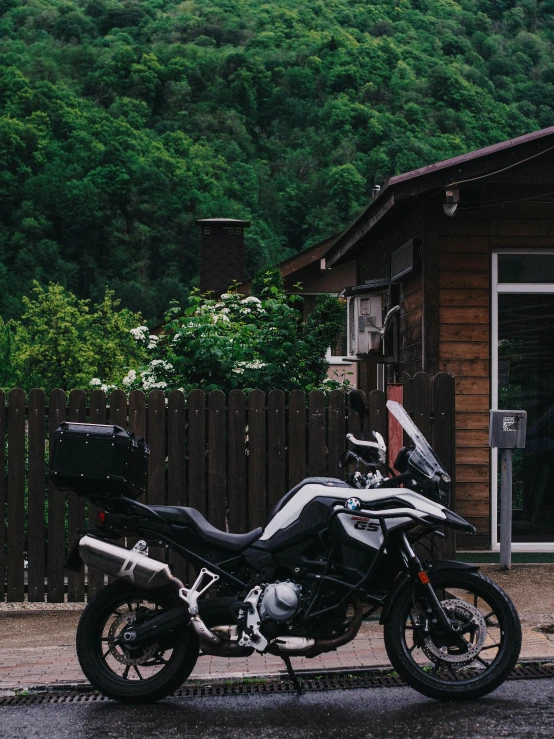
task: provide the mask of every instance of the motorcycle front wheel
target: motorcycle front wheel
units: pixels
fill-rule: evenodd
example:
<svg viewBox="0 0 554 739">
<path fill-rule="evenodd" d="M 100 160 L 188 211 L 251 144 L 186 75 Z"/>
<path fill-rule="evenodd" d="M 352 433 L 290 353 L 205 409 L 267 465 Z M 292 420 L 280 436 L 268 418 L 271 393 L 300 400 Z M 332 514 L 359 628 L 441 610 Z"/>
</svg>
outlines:
<svg viewBox="0 0 554 739">
<path fill-rule="evenodd" d="M 435 699 L 447 701 L 475 699 L 495 690 L 509 675 L 517 662 L 521 646 L 521 628 L 519 618 L 514 606 L 507 594 L 491 580 L 477 572 L 447 570 L 430 574 L 431 584 L 445 612 L 457 631 L 448 635 L 435 618 L 423 588 L 410 581 L 400 590 L 390 610 L 384 631 L 385 644 L 390 661 L 401 678 L 418 692 Z"/>
<path fill-rule="evenodd" d="M 196 663 L 199 651 L 198 639 L 190 627 L 186 626 L 161 636 L 156 640 L 129 645 L 120 637 L 125 629 L 146 621 L 164 610 L 175 607 L 179 602 L 175 592 L 167 588 L 148 590 L 117 580 L 101 590 L 85 608 L 78 625 L 76 641 L 77 654 L 82 670 L 93 686 L 105 695 L 121 702 L 133 704 L 153 702 L 171 694 L 181 686 L 191 673 Z"/>
</svg>

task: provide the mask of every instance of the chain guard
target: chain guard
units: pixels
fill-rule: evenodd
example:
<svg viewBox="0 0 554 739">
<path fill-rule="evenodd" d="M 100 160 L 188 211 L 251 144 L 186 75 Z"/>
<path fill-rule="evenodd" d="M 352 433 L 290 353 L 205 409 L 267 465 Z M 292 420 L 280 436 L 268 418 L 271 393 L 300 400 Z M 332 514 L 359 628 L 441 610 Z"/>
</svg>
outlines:
<svg viewBox="0 0 554 739">
<path fill-rule="evenodd" d="M 140 648 L 141 653 L 140 657 L 132 658 L 130 655 L 131 650 L 127 646 L 123 646 L 119 640 L 119 634 L 127 627 L 133 624 L 136 619 L 136 613 L 124 613 L 114 620 L 111 625 L 109 630 L 108 637 L 109 654 L 122 664 L 132 666 L 143 665 L 153 658 L 160 649 L 157 643 L 152 644 L 145 647 L 135 647 L 132 651 L 136 651 Z M 124 627 L 118 632 L 120 626 Z"/>
<path fill-rule="evenodd" d="M 426 636 L 422 646 L 422 650 L 431 662 L 440 662 L 449 664 L 453 667 L 463 667 L 470 664 L 480 652 L 484 645 L 487 633 L 486 621 L 478 608 L 461 599 L 450 599 L 440 602 L 450 621 L 454 621 L 463 627 L 472 624 L 474 628 L 473 640 L 468 642 L 466 634 L 462 635 L 467 646 L 467 651 L 463 652 L 456 650 L 452 651 L 452 647 L 436 645 L 431 634 Z"/>
</svg>

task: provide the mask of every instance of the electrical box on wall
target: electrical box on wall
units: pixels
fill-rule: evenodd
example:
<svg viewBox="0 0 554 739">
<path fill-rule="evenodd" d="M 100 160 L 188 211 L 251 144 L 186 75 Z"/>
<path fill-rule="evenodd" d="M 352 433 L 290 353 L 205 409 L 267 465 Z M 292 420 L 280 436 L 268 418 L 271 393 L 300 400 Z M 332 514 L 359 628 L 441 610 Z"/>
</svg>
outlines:
<svg viewBox="0 0 554 739">
<path fill-rule="evenodd" d="M 357 295 L 348 297 L 348 355 L 353 356 L 361 356 L 379 352 L 381 345 L 381 329 L 383 325 L 383 302 L 381 293 Z"/>
</svg>

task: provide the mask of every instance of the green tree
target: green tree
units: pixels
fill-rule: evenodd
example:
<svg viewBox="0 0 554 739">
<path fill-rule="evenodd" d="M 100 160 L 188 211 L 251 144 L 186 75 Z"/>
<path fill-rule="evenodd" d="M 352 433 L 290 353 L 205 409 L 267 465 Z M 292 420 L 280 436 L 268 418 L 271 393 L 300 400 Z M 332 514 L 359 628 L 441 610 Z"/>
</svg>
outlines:
<svg viewBox="0 0 554 739">
<path fill-rule="evenodd" d="M 21 320 L 13 323 L 11 329 L 13 333 L 10 379 L 14 384 L 28 390 L 34 387 L 41 387 L 48 391 L 56 388 L 67 389 L 88 387 L 92 376 L 102 376 L 109 382 L 126 371 L 130 364 L 139 361 L 144 355 L 144 350 L 132 340 L 129 331 L 140 319 L 140 315 L 131 313 L 128 309 L 118 310 L 118 303 L 112 291 L 106 290 L 102 302 L 92 307 L 89 300 L 80 300 L 60 286 L 51 283 L 45 289 L 36 283 L 31 296 L 23 298 L 25 310 Z"/>
</svg>

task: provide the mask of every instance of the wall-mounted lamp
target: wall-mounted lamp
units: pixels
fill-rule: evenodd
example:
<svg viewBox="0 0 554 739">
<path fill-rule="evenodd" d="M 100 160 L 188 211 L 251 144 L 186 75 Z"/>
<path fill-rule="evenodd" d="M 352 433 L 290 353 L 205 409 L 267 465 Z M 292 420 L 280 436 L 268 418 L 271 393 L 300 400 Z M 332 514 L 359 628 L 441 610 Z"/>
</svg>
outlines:
<svg viewBox="0 0 554 739">
<path fill-rule="evenodd" d="M 445 201 L 443 205 L 443 209 L 445 214 L 450 217 L 454 216 L 458 206 L 459 198 L 459 190 L 457 186 L 453 186 L 445 189 Z"/>
</svg>

